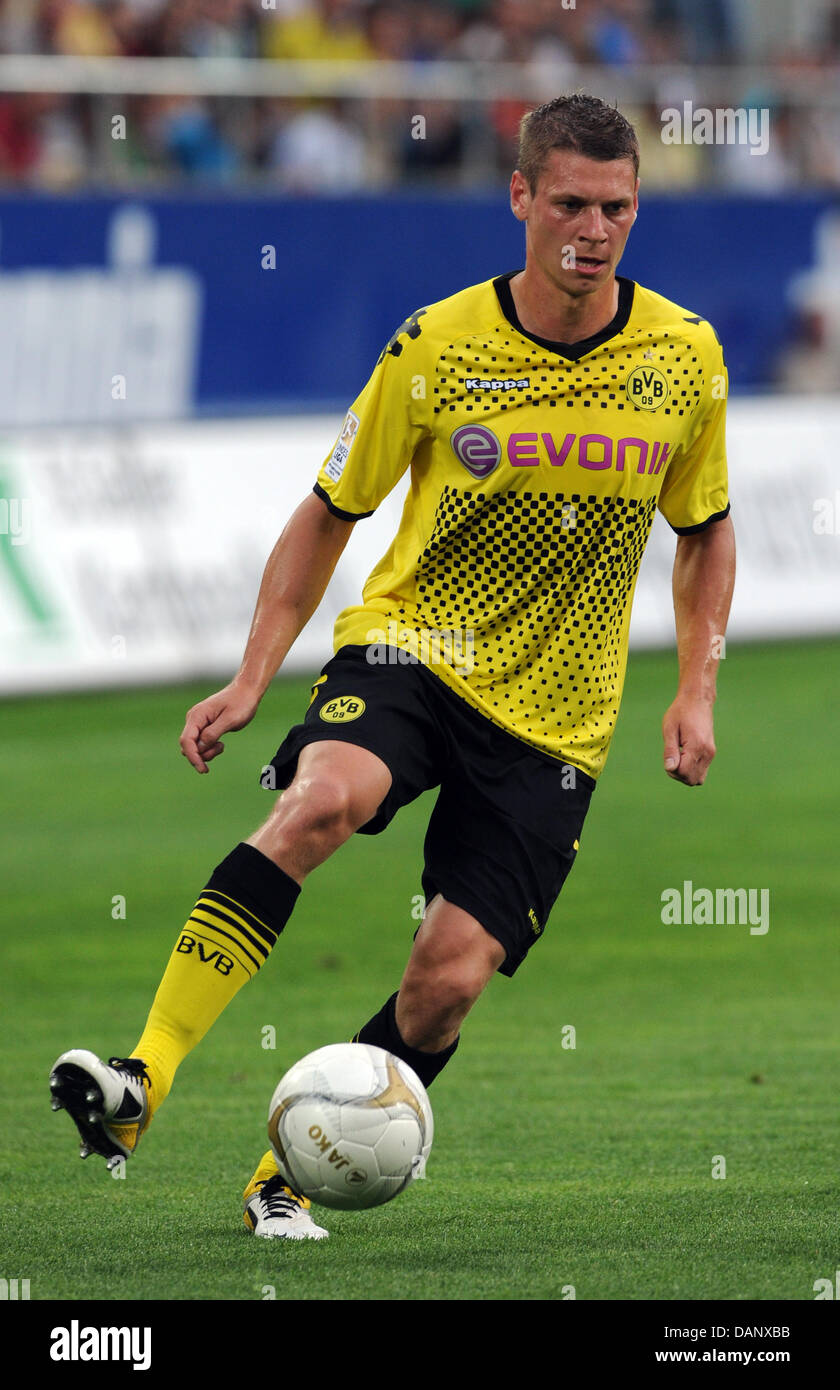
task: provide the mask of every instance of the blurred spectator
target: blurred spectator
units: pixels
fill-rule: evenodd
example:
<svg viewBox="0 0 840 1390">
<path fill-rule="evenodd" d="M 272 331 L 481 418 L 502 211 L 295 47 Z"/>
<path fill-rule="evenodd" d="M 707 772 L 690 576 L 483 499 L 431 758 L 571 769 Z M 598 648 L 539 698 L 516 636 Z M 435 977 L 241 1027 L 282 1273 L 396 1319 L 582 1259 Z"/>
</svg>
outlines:
<svg viewBox="0 0 840 1390">
<path fill-rule="evenodd" d="M 87 150 L 73 101 L 56 94 L 28 93 L 0 98 L 0 169 L 8 182 L 58 189 L 80 182 L 86 172 Z"/>
<path fill-rule="evenodd" d="M 403 128 L 405 132 L 399 152 L 400 167 L 403 173 L 415 177 L 435 177 L 440 179 L 442 175 L 456 176 L 460 167 L 464 138 L 460 110 L 455 102 L 424 102 L 422 115 L 413 120 L 406 119 Z"/>
<path fill-rule="evenodd" d="M 145 112 L 119 149 L 103 144 L 103 99 L 80 96 L 0 97 L 0 177 L 9 182 L 71 181 L 83 178 L 169 178 L 173 173 L 212 179 L 275 177 L 292 186 L 350 190 L 388 180 L 440 178 L 470 184 L 508 178 L 522 111 L 555 93 L 587 87 L 611 99 L 615 85 L 609 69 L 621 68 L 621 85 L 640 79 L 636 105 L 645 186 L 684 189 L 711 181 L 727 187 L 760 190 L 794 186 L 840 187 L 840 0 L 671 0 L 0 0 L 0 51 L 90 57 L 382 61 L 421 65 L 440 60 L 504 65 L 506 91 L 494 89 L 491 70 L 464 68 L 462 101 L 402 96 L 372 88 L 358 100 L 274 103 L 267 97 L 123 99 L 121 108 Z M 701 63 L 753 62 L 767 60 L 772 143 L 766 154 L 752 156 L 747 145 L 663 145 L 660 138 L 661 108 L 693 97 L 705 105 Z M 836 97 L 806 105 L 809 75 L 822 90 Z M 411 137 L 411 117 L 419 112 L 428 122 L 424 140 Z M 734 71 L 732 105 L 737 105 L 738 77 Z M 599 65 L 593 77 L 581 65 Z M 786 91 L 788 76 L 799 85 Z"/>
<path fill-rule="evenodd" d="M 840 211 L 836 210 L 822 215 L 815 228 L 814 267 L 797 273 L 790 282 L 787 296 L 795 315 L 793 340 L 776 365 L 776 381 L 783 389 L 804 393 L 836 393 L 840 387 Z"/>
<path fill-rule="evenodd" d="M 413 7 L 413 23 L 412 56 L 415 60 L 432 60 L 456 57 L 456 43 L 463 29 L 463 20 L 457 5 L 448 5 L 439 0 L 432 0 L 432 3 L 419 3 Z"/>
<path fill-rule="evenodd" d="M 709 148 L 692 143 L 680 144 L 667 144 L 662 141 L 662 110 L 673 104 L 666 100 L 661 103 L 651 103 L 640 109 L 628 108 L 625 113 L 634 125 L 639 143 L 641 191 L 642 198 L 649 191 L 687 190 L 704 181 L 704 173 L 709 167 Z"/>
<path fill-rule="evenodd" d="M 99 5 L 82 0 L 40 0 L 38 11 L 38 32 L 47 51 L 79 56 L 114 56 L 120 51 L 118 42 L 107 17 Z"/>
<path fill-rule="evenodd" d="M 358 0 L 299 0 L 264 0 L 261 53 L 267 57 L 281 59 L 355 60 L 372 58 L 374 53 L 365 36 L 364 17 L 365 6 Z"/>
<path fill-rule="evenodd" d="M 743 104 L 744 109 L 756 118 L 755 131 L 762 129 L 758 123 L 763 119 L 766 124 L 767 148 L 754 152 L 746 141 L 712 146 L 714 158 L 713 167 L 716 180 L 726 187 L 745 193 L 761 193 L 789 187 L 798 182 L 799 174 L 795 147 L 796 137 L 796 124 L 790 108 L 772 103 L 772 98 L 766 97 L 754 99 L 748 98 Z"/>
<path fill-rule="evenodd" d="M 597 6 L 589 23 L 590 42 L 595 60 L 608 65 L 638 63 L 645 60 L 645 19 L 649 17 L 647 0 L 603 0 Z"/>
<path fill-rule="evenodd" d="M 39 130 L 39 98 L 37 94 L 0 96 L 0 169 L 7 180 L 13 182 L 24 182 L 37 165 L 41 149 L 41 140 Z"/>
<path fill-rule="evenodd" d="M 791 343 L 782 353 L 775 370 L 775 384 L 785 391 L 800 394 L 836 394 L 840 387 L 840 357 L 836 345 L 832 346 L 829 319 L 824 309 L 815 308 L 799 310 L 794 323 Z"/>
<path fill-rule="evenodd" d="M 248 0 L 199 0 L 183 7 L 190 17 L 180 30 L 177 52 L 189 57 L 254 57 L 258 51 L 258 23 L 256 15 Z M 170 10 L 176 12 L 181 6 L 170 5 Z"/>
<path fill-rule="evenodd" d="M 164 156 L 167 166 L 190 178 L 211 181 L 227 181 L 236 171 L 239 162 L 236 151 L 222 136 L 212 118 L 205 102 L 189 97 L 169 97 L 158 99 L 149 105 L 147 130 L 151 140 Z"/>
<path fill-rule="evenodd" d="M 679 30 L 681 37 L 682 58 L 689 63 L 696 64 L 730 61 L 738 55 L 738 12 L 755 5 L 755 0 L 654 0 L 648 17 L 654 33 L 662 28 Z"/>
<path fill-rule="evenodd" d="M 131 57 L 154 56 L 156 51 L 156 34 L 160 21 L 160 12 L 163 6 L 158 0 L 143 4 L 136 0 L 113 0 L 108 9 L 109 21 L 120 51 L 124 56 Z"/>
<path fill-rule="evenodd" d="M 414 30 L 412 13 L 405 3 L 395 3 L 391 0 L 371 4 L 367 16 L 367 35 L 371 53 L 376 58 L 393 61 L 405 61 L 412 57 L 412 41 Z"/>
<path fill-rule="evenodd" d="M 347 192 L 361 188 L 365 182 L 365 142 L 361 135 L 343 115 L 338 102 L 298 108 L 284 120 L 276 134 L 269 156 L 269 167 L 286 187 L 297 192 Z"/>
<path fill-rule="evenodd" d="M 36 9 L 31 0 L 0 0 L 0 53 L 20 53 L 37 52 L 40 48 Z"/>
</svg>

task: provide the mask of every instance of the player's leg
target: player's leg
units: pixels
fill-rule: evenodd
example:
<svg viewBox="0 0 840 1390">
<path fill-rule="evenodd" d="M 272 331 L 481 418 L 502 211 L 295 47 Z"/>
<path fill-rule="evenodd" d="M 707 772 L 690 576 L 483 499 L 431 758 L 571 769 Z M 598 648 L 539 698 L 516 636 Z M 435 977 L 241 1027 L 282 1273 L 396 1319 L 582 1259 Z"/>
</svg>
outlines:
<svg viewBox="0 0 840 1390">
<path fill-rule="evenodd" d="M 473 916 L 438 895 L 430 903 L 416 938 L 399 990 L 353 1039 L 378 1046 L 406 1061 L 413 1069 L 428 1088 L 455 1052 L 462 1022 L 492 976 L 506 960 L 506 950 Z M 265 1152 L 244 1194 L 244 1223 L 259 1236 L 327 1234 L 320 1227 L 312 1227 L 311 1218 L 296 1217 L 294 1203 L 298 1202 L 282 1179 L 272 1150 Z"/>
<path fill-rule="evenodd" d="M 476 917 L 437 894 L 428 906 L 415 940 L 400 988 L 356 1036 L 356 1040 L 380 1046 L 407 1061 L 428 1088 L 456 1051 L 461 1024 L 493 975 L 505 962 L 506 952 L 502 944 L 483 927 Z"/>
<path fill-rule="evenodd" d="M 201 1039 L 232 997 L 261 967 L 291 915 L 305 877 L 374 815 L 390 787 L 391 775 L 381 759 L 364 748 L 338 741 L 312 743 L 301 749 L 294 778 L 263 825 L 246 842 L 240 843 L 214 871 L 175 947 L 142 1036 L 132 1054 L 145 1060 L 150 1072 L 155 1105 L 160 1103 L 170 1087 L 176 1066 Z"/>
<path fill-rule="evenodd" d="M 423 886 L 428 906 L 399 989 L 355 1036 L 355 1040 L 383 1047 L 409 1063 L 428 1088 L 457 1051 L 460 1025 L 494 971 L 512 977 L 538 938 L 576 856 L 579 836 L 594 784 L 591 778 L 534 753 L 443 690 L 433 675 L 420 673 L 438 726 L 449 730 L 441 789 L 426 835 Z M 265 1153 L 246 1193 L 246 1199 L 266 1180 L 280 1181 L 271 1151 Z"/>
<path fill-rule="evenodd" d="M 505 948 L 473 916 L 438 894 L 428 906 L 419 930 L 395 1002 L 394 1019 L 400 1036 L 407 1045 L 424 1056 L 438 1056 L 456 1043 L 462 1023 L 489 981 L 506 959 Z"/>
<path fill-rule="evenodd" d="M 491 977 L 505 960 L 505 949 L 471 915 L 437 895 L 430 903 L 416 937 L 400 989 L 360 1031 L 353 1040 L 378 1046 L 406 1061 L 428 1088 L 455 1052 L 462 1022 Z M 279 1172 L 272 1150 L 266 1151 L 244 1193 L 245 1223 L 258 1235 L 269 1237 L 289 1234 L 290 1195 Z"/>
<path fill-rule="evenodd" d="M 542 933 L 550 911 L 573 864 L 595 782 L 577 770 L 537 755 L 437 687 L 439 713 L 450 729 L 451 755 L 426 835 L 423 885 L 428 907 L 399 990 L 356 1036 L 359 1040 L 382 1045 L 408 1062 L 428 1086 L 456 1052 L 460 1025 L 495 970 L 512 977 Z"/>
<path fill-rule="evenodd" d="M 307 744 L 301 751 L 293 780 L 261 827 L 246 842 L 300 885 L 311 871 L 322 863 L 359 828 L 373 818 L 391 787 L 392 775 L 382 759 L 366 748 L 350 742 L 329 740 Z"/>
<path fill-rule="evenodd" d="M 67 1108 L 79 1128 L 83 1155 L 99 1152 L 112 1163 L 132 1153 L 151 1118 L 168 1093 L 178 1065 L 205 1034 L 238 991 L 264 963 L 293 910 L 304 877 L 374 815 L 389 790 L 392 774 L 378 756 L 357 745 L 332 740 L 308 744 L 300 751 L 292 784 L 277 802 L 266 823 L 246 842 L 240 843 L 215 870 L 177 940 L 140 1039 L 129 1058 L 104 1061 L 81 1049 L 63 1054 L 54 1066 L 50 1081 L 54 1108 Z"/>
</svg>

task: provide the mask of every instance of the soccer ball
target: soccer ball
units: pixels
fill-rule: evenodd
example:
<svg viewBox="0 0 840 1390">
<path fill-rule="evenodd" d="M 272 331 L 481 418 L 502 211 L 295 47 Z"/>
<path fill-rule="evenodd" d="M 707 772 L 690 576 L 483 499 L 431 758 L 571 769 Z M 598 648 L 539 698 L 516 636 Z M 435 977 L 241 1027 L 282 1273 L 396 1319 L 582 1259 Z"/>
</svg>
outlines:
<svg viewBox="0 0 840 1390">
<path fill-rule="evenodd" d="M 423 1172 L 433 1140 L 433 1117 L 426 1090 L 413 1070 L 404 1061 L 374 1045 L 353 1043 L 327 1045 L 305 1056 L 284 1075 L 271 1098 L 267 1131 L 280 1171 L 294 1189 L 318 1204 L 340 1209 L 366 1209 L 391 1200 Z"/>
</svg>

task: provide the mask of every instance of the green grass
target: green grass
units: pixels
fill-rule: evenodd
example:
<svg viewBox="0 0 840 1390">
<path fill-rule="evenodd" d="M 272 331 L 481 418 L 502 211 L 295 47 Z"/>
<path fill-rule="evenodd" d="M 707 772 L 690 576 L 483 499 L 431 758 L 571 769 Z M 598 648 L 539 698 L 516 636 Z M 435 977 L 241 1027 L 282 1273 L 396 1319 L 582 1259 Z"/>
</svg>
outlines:
<svg viewBox="0 0 840 1390">
<path fill-rule="evenodd" d="M 71 1122 L 49 1111 L 46 1075 L 55 1056 L 70 1045 L 123 1054 L 134 1045 L 176 933 L 213 865 L 262 818 L 270 803 L 257 775 L 305 704 L 306 681 L 277 682 L 252 727 L 233 737 L 208 778 L 197 778 L 177 752 L 183 710 L 211 687 L 8 702 L 2 707 L 6 817 L 0 860 L 3 888 L 2 1190 L 2 1274 L 30 1279 L 32 1298 L 259 1299 L 270 1285 L 279 1299 L 557 1299 L 573 1284 L 578 1299 L 814 1299 L 813 1284 L 840 1264 L 836 1227 L 838 899 L 836 752 L 829 744 L 836 708 L 840 645 L 820 642 L 728 649 L 717 710 L 718 758 L 704 790 L 683 789 L 661 773 L 660 720 L 674 688 L 674 658 L 663 654 L 635 656 L 613 750 L 585 827 L 581 852 L 544 937 L 514 980 L 495 979 L 465 1027 L 460 1053 L 432 1090 L 437 1132 L 428 1177 L 389 1206 L 367 1213 L 326 1213 L 331 1239 L 322 1245 L 257 1242 L 241 1226 L 240 1192 L 263 1148 L 266 1104 L 281 1071 L 310 1048 L 349 1036 L 395 987 L 411 941 L 429 796 L 403 811 L 382 838 L 358 837 L 313 876 L 274 956 L 186 1062 L 123 1182 L 110 1179 L 99 1159 L 79 1164 Z M 753 937 L 746 926 L 664 926 L 659 895 L 686 878 L 697 886 L 770 888 L 770 931 Z M 260 1046 L 266 1023 L 277 1028 L 277 1051 Z M 112 897 L 126 897 L 126 920 L 111 917 Z M 726 1158 L 726 1180 L 711 1178 L 715 1155 Z M 564 1025 L 576 1028 L 576 1048 L 561 1047 Z"/>
</svg>

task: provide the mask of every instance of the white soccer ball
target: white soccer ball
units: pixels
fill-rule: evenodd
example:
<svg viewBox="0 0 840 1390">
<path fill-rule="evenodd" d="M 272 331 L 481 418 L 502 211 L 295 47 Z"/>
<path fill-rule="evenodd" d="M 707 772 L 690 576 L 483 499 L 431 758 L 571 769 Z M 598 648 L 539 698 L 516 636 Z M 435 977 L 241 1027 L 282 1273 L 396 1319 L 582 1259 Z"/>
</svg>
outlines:
<svg viewBox="0 0 840 1390">
<path fill-rule="evenodd" d="M 352 1043 L 327 1045 L 305 1056 L 282 1077 L 269 1104 L 268 1137 L 281 1172 L 294 1189 L 318 1204 L 341 1209 L 365 1209 L 389 1201 L 423 1173 L 433 1140 L 433 1117 L 426 1090 L 413 1070 L 402 1060 L 380 1048 L 368 1044 Z"/>
</svg>

